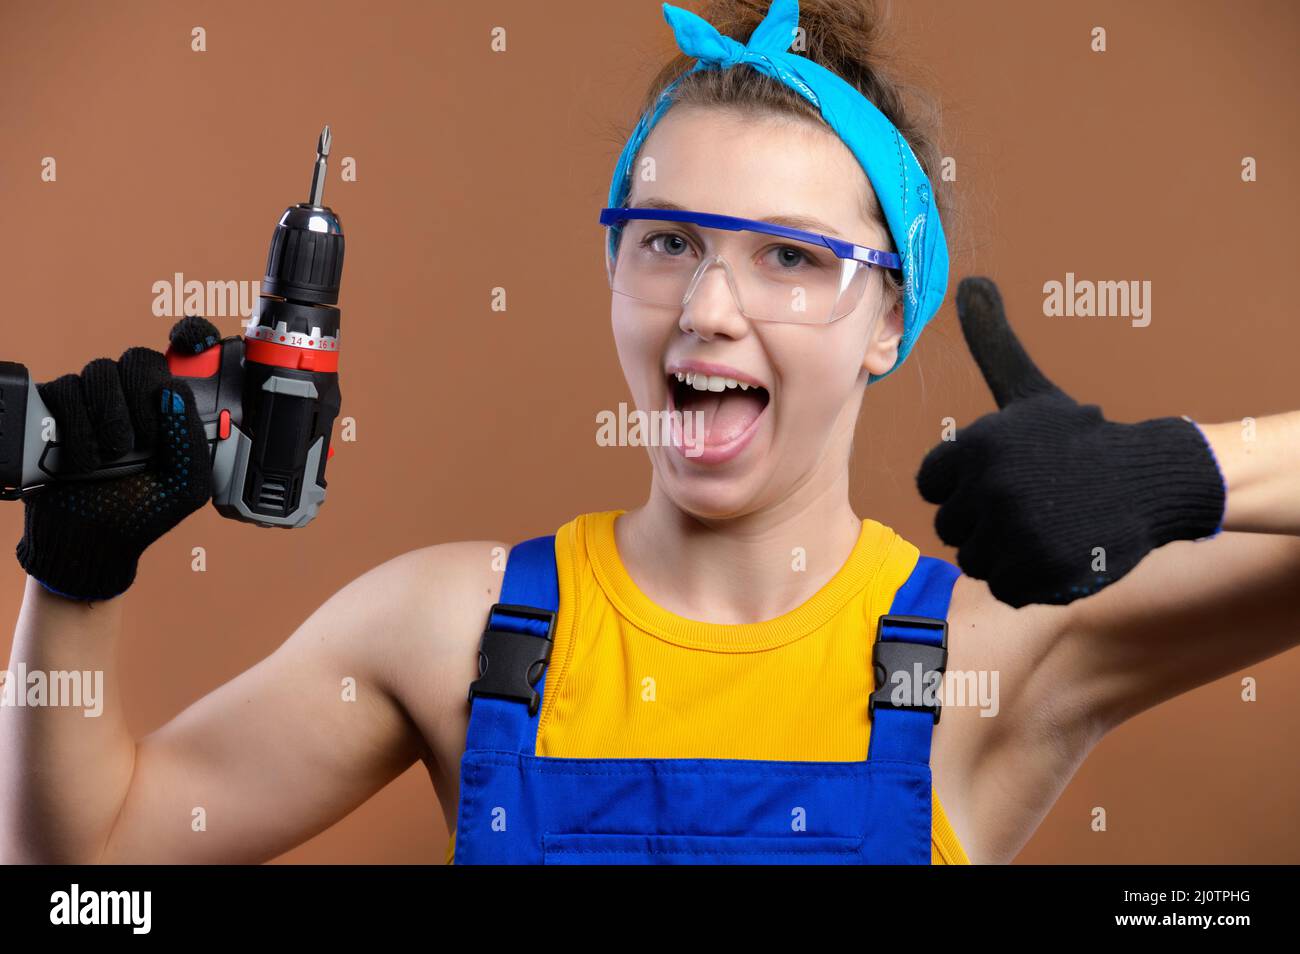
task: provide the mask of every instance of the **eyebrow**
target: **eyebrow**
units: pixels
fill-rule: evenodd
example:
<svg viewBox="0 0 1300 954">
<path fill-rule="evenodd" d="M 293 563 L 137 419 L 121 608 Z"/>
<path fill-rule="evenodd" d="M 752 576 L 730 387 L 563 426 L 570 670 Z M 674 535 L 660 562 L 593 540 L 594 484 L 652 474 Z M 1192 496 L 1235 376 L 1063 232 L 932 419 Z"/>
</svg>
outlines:
<svg viewBox="0 0 1300 954">
<path fill-rule="evenodd" d="M 779 214 L 755 220 L 771 224 L 818 233 L 846 240 L 837 230 L 820 220 L 810 216 Z M 650 198 L 640 202 L 638 207 L 643 208 L 683 211 L 688 211 L 685 207 L 666 199 Z"/>
</svg>

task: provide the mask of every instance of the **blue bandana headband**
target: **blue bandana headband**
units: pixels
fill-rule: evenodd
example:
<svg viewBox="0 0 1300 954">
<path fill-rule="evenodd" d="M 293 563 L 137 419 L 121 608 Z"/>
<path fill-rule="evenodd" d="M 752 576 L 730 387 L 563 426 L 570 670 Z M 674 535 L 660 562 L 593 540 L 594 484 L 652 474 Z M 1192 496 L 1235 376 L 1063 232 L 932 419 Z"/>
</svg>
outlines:
<svg viewBox="0 0 1300 954">
<path fill-rule="evenodd" d="M 824 120 L 858 159 L 876 193 L 902 264 L 904 283 L 904 330 L 895 367 L 881 375 L 871 375 L 872 382 L 888 375 L 906 359 L 921 331 L 941 306 L 947 287 L 949 261 L 946 240 L 929 181 L 904 137 L 877 107 L 841 77 L 803 56 L 788 51 L 798 27 L 798 0 L 775 0 L 746 45 L 720 33 L 714 26 L 694 13 L 665 3 L 662 9 L 682 52 L 697 59 L 693 68 L 666 88 L 651 111 L 640 118 L 618 161 L 610 187 L 609 207 L 621 207 L 630 192 L 632 163 L 648 134 L 672 103 L 671 93 L 687 74 L 704 69 L 725 69 L 743 63 L 778 80 L 818 108 Z"/>
</svg>

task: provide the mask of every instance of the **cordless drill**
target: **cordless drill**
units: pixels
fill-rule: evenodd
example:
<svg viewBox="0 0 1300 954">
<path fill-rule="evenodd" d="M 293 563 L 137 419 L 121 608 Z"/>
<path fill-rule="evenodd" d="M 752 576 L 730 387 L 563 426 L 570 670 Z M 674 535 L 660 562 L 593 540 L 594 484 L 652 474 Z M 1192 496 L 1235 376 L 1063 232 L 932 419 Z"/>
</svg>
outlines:
<svg viewBox="0 0 1300 954">
<path fill-rule="evenodd" d="M 340 317 L 338 302 L 345 241 L 337 215 L 322 203 L 331 135 L 327 125 L 320 135 L 308 202 L 288 207 L 274 228 L 256 316 L 242 336 L 231 336 L 195 355 L 166 351 L 169 371 L 189 384 L 210 445 L 214 506 L 223 516 L 268 527 L 302 527 L 314 518 L 326 494 L 325 465 L 334 450 L 328 445 L 341 402 L 337 373 Z M 133 450 L 88 472 L 61 467 L 57 428 L 25 365 L 0 361 L 0 499 L 16 500 L 54 481 L 108 479 L 145 470 L 151 451 Z"/>
</svg>

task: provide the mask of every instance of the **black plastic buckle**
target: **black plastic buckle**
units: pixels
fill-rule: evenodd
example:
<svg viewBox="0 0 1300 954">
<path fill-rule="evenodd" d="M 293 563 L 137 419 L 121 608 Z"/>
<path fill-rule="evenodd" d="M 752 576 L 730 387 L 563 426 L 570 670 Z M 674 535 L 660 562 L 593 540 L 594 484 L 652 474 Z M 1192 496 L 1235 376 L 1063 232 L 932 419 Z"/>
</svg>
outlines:
<svg viewBox="0 0 1300 954">
<path fill-rule="evenodd" d="M 490 608 L 487 628 L 482 635 L 478 657 L 479 677 L 469 686 L 468 697 L 470 703 L 477 696 L 488 696 L 526 702 L 531 716 L 536 714 L 541 699 L 534 689 L 544 673 L 552 651 L 556 612 L 528 606 L 497 603 Z M 493 614 L 544 621 L 548 624 L 545 636 L 492 628 Z"/>
<path fill-rule="evenodd" d="M 947 619 L 889 614 L 880 617 L 872 658 L 877 688 L 869 698 L 869 717 L 879 708 L 931 712 L 935 725 L 940 722 L 941 702 L 937 697 L 942 685 L 942 678 L 946 669 L 948 628 Z M 942 637 L 940 646 L 911 640 L 881 639 L 886 623 L 941 631 Z M 898 704 L 891 698 L 895 688 L 894 674 L 905 673 L 904 685 L 912 686 L 914 692 L 926 693 L 933 683 L 936 700 L 930 705 L 914 698 L 910 703 Z M 919 663 L 922 673 L 920 686 L 915 685 L 916 667 Z M 937 672 L 937 678 L 930 675 Z"/>
</svg>

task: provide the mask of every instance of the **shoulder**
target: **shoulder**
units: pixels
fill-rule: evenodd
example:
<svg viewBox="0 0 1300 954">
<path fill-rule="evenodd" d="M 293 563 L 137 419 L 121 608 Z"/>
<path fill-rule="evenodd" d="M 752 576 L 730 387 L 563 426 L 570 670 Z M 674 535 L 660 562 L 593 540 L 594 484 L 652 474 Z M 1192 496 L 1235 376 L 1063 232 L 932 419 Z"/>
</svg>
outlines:
<svg viewBox="0 0 1300 954">
<path fill-rule="evenodd" d="M 335 641 L 339 645 L 326 649 L 344 673 L 354 674 L 388 700 L 417 735 L 417 749 L 429 770 L 445 814 L 455 806 L 455 772 L 468 721 L 467 689 L 477 674 L 477 647 L 491 604 L 497 601 L 511 544 L 486 540 L 435 544 L 401 553 L 362 573 L 337 592 L 317 610 L 318 621 L 307 636 L 313 642 Z"/>
<path fill-rule="evenodd" d="M 506 560 L 512 544 L 500 541 L 454 541 L 427 546 L 395 557 L 370 572 L 376 578 L 367 588 L 369 598 L 397 600 L 401 607 L 398 618 L 403 625 L 398 635 L 416 651 L 437 653 L 458 646 L 467 630 L 481 632 L 488 610 L 500 591 Z"/>
<path fill-rule="evenodd" d="M 505 560 L 512 544 L 498 541 L 464 541 L 430 545 L 397 555 L 361 574 L 335 595 L 349 602 L 380 612 L 386 610 L 396 619 L 406 616 L 419 620 L 425 611 L 435 606 L 441 610 L 452 610 L 475 590 L 491 592 L 499 587 Z"/>
<path fill-rule="evenodd" d="M 499 541 L 463 541 L 430 545 L 399 554 L 362 573 L 328 599 L 317 612 L 330 618 L 329 629 L 351 645 L 347 654 L 385 690 L 405 702 L 413 679 L 424 679 L 420 686 L 421 695 L 438 694 L 447 663 L 454 660 L 453 671 L 469 673 L 486 615 L 500 590 L 506 557 L 512 545 Z"/>
</svg>

